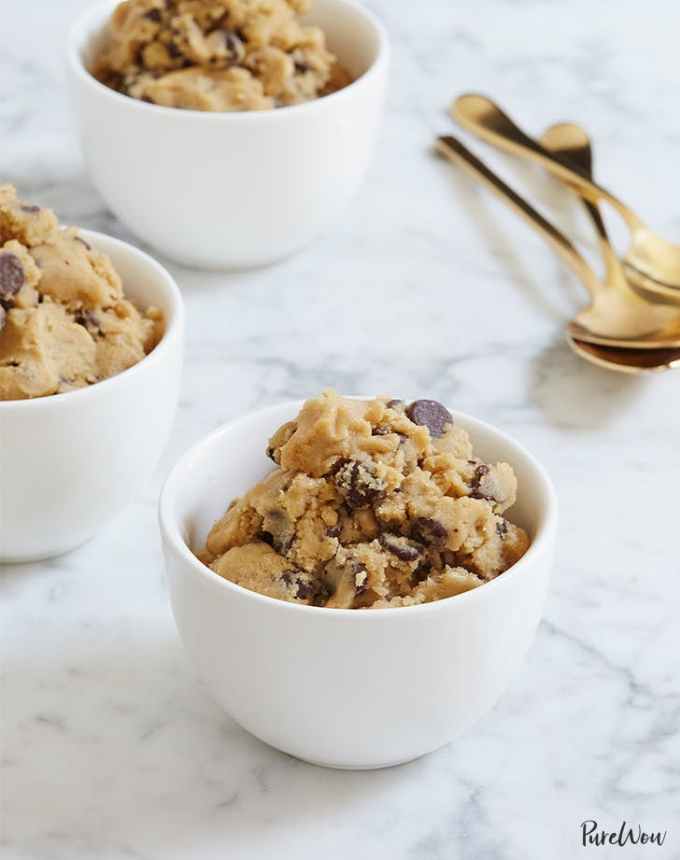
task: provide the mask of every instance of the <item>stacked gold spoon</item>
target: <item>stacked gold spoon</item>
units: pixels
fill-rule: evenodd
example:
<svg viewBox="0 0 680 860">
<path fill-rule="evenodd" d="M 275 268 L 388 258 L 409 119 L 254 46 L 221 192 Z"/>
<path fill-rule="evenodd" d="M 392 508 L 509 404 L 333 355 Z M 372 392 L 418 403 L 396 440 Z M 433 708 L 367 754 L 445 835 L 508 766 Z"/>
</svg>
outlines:
<svg viewBox="0 0 680 860">
<path fill-rule="evenodd" d="M 680 249 L 652 233 L 629 207 L 592 179 L 592 147 L 587 134 L 577 125 L 567 123 L 551 126 L 538 141 L 529 137 L 491 100 L 483 96 L 470 94 L 459 97 L 451 107 L 451 114 L 462 126 L 498 148 L 539 163 L 581 197 L 593 223 L 604 262 L 604 275 L 601 280 L 576 248 L 564 235 L 453 136 L 441 136 L 436 143 L 439 151 L 489 187 L 548 241 L 580 279 L 590 294 L 590 305 L 578 314 L 568 327 L 567 335 L 570 346 L 582 358 L 608 369 L 631 373 L 661 371 L 680 366 Z M 602 201 L 611 205 L 623 218 L 631 233 L 631 242 L 625 257 L 621 261 L 612 247 L 598 205 Z"/>
</svg>

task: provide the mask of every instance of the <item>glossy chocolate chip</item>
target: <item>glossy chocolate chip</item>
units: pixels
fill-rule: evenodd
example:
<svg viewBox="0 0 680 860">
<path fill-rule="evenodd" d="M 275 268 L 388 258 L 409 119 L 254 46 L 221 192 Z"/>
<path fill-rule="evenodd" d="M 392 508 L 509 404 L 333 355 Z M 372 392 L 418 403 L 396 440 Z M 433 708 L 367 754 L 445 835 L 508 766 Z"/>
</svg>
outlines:
<svg viewBox="0 0 680 860">
<path fill-rule="evenodd" d="M 446 543 L 448 535 L 446 528 L 438 521 L 432 518 L 424 517 L 419 517 L 415 519 L 413 526 L 413 534 L 416 539 L 427 545 L 434 546 L 440 546 Z"/>
<path fill-rule="evenodd" d="M 427 427 L 431 436 L 437 438 L 443 436 L 447 427 L 453 423 L 452 417 L 448 410 L 441 404 L 436 401 L 423 399 L 415 401 L 409 405 L 406 412 L 410 420 L 414 423 L 418 425 Z"/>
<path fill-rule="evenodd" d="M 417 544 L 397 535 L 388 532 L 384 532 L 379 536 L 379 540 L 382 546 L 402 561 L 409 562 L 417 560 L 422 554 L 423 548 Z"/>
<path fill-rule="evenodd" d="M 14 254 L 10 252 L 0 253 L 0 295 L 7 297 L 16 294 L 21 288 L 25 281 L 23 266 L 19 258 Z"/>
</svg>

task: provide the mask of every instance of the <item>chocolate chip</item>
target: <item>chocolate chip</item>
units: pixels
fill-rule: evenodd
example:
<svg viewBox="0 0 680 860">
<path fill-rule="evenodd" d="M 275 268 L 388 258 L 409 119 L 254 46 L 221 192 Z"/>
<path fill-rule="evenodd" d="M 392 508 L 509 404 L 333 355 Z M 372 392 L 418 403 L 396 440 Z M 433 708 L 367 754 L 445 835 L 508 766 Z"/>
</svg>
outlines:
<svg viewBox="0 0 680 860">
<path fill-rule="evenodd" d="M 496 531 L 500 539 L 504 540 L 508 533 L 508 523 L 504 520 L 500 520 L 496 522 Z"/>
<path fill-rule="evenodd" d="M 368 590 L 368 575 L 366 566 L 362 563 L 356 561 L 352 563 L 352 570 L 354 574 L 355 586 L 355 591 L 356 595 L 360 595 L 364 593 Z"/>
<path fill-rule="evenodd" d="M 41 207 L 36 205 L 21 205 L 20 209 L 24 212 L 29 213 L 36 213 L 41 211 Z"/>
<path fill-rule="evenodd" d="M 237 34 L 237 33 L 231 30 L 223 30 L 222 32 L 226 51 L 229 59 L 234 62 L 238 62 L 243 57 L 244 51 L 244 46 L 242 41 Z"/>
<path fill-rule="evenodd" d="M 436 546 L 440 546 L 446 543 L 448 535 L 446 528 L 438 521 L 432 518 L 424 517 L 417 517 L 414 522 L 413 527 L 413 536 L 418 540 L 427 545 Z"/>
<path fill-rule="evenodd" d="M 156 22 L 160 22 L 162 17 L 159 9 L 155 8 L 148 11 L 144 14 L 144 17 L 149 20 Z"/>
<path fill-rule="evenodd" d="M 99 330 L 99 319 L 91 310 L 82 310 L 74 317 L 74 321 L 78 324 L 87 328 L 93 328 Z"/>
<path fill-rule="evenodd" d="M 423 399 L 415 401 L 407 408 L 406 413 L 411 421 L 416 424 L 422 426 L 426 426 L 429 430 L 431 436 L 436 437 L 440 437 L 444 435 L 447 427 L 453 423 L 452 417 L 448 410 L 441 404 L 436 401 Z"/>
<path fill-rule="evenodd" d="M 315 589 L 312 584 L 301 581 L 298 581 L 296 598 L 304 600 L 311 598 L 315 593 Z"/>
<path fill-rule="evenodd" d="M 23 266 L 19 258 L 14 254 L 10 252 L 0 253 L 0 294 L 4 296 L 11 296 L 17 293 L 21 288 L 25 281 Z"/>
<path fill-rule="evenodd" d="M 309 582 L 304 580 L 299 572 L 292 570 L 286 570 L 281 575 L 281 579 L 289 588 L 295 588 L 295 597 L 302 600 L 307 600 L 314 597 L 318 593 L 319 587 L 313 582 Z"/>
<path fill-rule="evenodd" d="M 171 42 L 165 46 L 172 59 L 178 59 L 183 56 L 182 52 L 179 48 L 174 42 Z"/>
<path fill-rule="evenodd" d="M 92 249 L 91 245 L 85 241 L 82 237 L 78 236 L 75 236 L 73 240 L 77 241 L 83 245 L 84 245 L 87 250 L 91 251 Z"/>
<path fill-rule="evenodd" d="M 403 405 L 403 401 L 399 399 L 393 399 L 389 401 L 386 403 L 387 408 L 393 409 L 396 409 Z"/>
<path fill-rule="evenodd" d="M 375 475 L 370 465 L 353 460 L 341 459 L 335 463 L 331 472 L 334 477 L 335 484 L 343 495 L 348 506 L 354 509 L 364 507 L 383 496 L 385 491 L 384 481 Z"/>
<path fill-rule="evenodd" d="M 444 550 L 440 555 L 441 561 L 444 566 L 454 567 L 458 566 L 458 561 L 457 557 L 455 553 L 449 550 Z"/>
<path fill-rule="evenodd" d="M 257 536 L 259 540 L 267 544 L 272 547 L 274 546 L 274 539 L 273 535 L 269 532 L 265 531 L 260 531 Z"/>
<path fill-rule="evenodd" d="M 481 464 L 476 469 L 470 484 L 471 489 L 470 498 L 479 499 L 489 501 L 494 501 L 494 482 L 487 479 L 491 471 L 489 465 Z"/>
<path fill-rule="evenodd" d="M 379 540 L 382 546 L 401 560 L 407 562 L 416 561 L 422 554 L 424 548 L 404 538 L 389 532 L 384 532 L 379 536 Z"/>
<path fill-rule="evenodd" d="M 328 527 L 326 530 L 326 536 L 333 538 L 338 538 L 342 532 L 342 528 L 339 524 L 332 527 Z"/>
<path fill-rule="evenodd" d="M 304 74 L 310 71 L 310 67 L 309 64 L 303 61 L 296 61 L 294 65 L 296 73 L 300 74 Z"/>
<path fill-rule="evenodd" d="M 427 579 L 432 569 L 431 562 L 425 561 L 420 563 L 411 576 L 413 584 L 418 584 Z"/>
</svg>

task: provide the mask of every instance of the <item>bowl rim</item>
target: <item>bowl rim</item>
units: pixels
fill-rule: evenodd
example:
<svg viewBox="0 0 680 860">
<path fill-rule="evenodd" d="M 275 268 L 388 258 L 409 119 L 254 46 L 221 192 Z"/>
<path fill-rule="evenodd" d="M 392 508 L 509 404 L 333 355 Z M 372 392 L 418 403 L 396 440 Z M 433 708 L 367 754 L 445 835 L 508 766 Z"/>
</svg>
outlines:
<svg viewBox="0 0 680 860">
<path fill-rule="evenodd" d="M 510 583 L 522 573 L 523 569 L 542 553 L 550 552 L 556 533 L 558 510 L 557 496 L 553 483 L 542 464 L 520 443 L 511 436 L 489 423 L 457 410 L 449 410 L 454 419 L 486 431 L 518 449 L 542 484 L 546 500 L 541 523 L 524 556 L 501 575 L 479 587 L 448 598 L 412 606 L 383 608 L 373 611 L 319 607 L 285 601 L 255 592 L 221 577 L 197 558 L 182 537 L 180 527 L 173 514 L 174 500 L 180 489 L 178 475 L 220 437 L 227 435 L 241 424 L 257 416 L 263 417 L 282 409 L 299 410 L 304 399 L 277 403 L 245 414 L 225 423 L 190 447 L 173 466 L 164 483 L 159 497 L 158 512 L 162 538 L 204 583 L 210 583 L 209 587 L 230 591 L 246 600 L 254 600 L 270 607 L 272 611 L 291 612 L 323 613 L 325 617 L 338 619 L 359 618 L 392 618 L 401 616 L 405 613 L 446 611 L 444 607 L 461 607 L 472 601 L 485 600 L 483 594 L 491 594 L 491 589 L 503 588 L 502 582 Z M 371 400 L 374 396 L 342 395 L 350 399 Z"/>
<path fill-rule="evenodd" d="M 81 53 L 87 42 L 86 36 L 93 22 L 103 18 L 105 14 L 110 13 L 121 0 L 103 0 L 93 6 L 87 7 L 74 21 L 69 31 L 67 53 L 68 64 L 77 78 L 96 93 L 132 110 L 146 112 L 150 115 L 181 117 L 183 121 L 218 122 L 226 123 L 263 122 L 274 117 L 289 116 L 322 109 L 352 95 L 384 71 L 389 61 L 389 40 L 385 27 L 371 11 L 355 0 L 323 0 L 326 2 L 351 9 L 371 25 L 377 38 L 377 50 L 368 68 L 348 85 L 330 94 L 297 104 L 257 111 L 229 111 L 213 112 L 163 106 L 145 102 L 120 93 L 98 81 L 85 66 Z"/>
<path fill-rule="evenodd" d="M 78 233 L 89 241 L 98 250 L 103 253 L 108 253 L 108 248 L 113 246 L 133 257 L 141 258 L 154 269 L 159 283 L 170 299 L 170 313 L 165 316 L 163 334 L 158 344 L 137 363 L 117 374 L 83 388 L 61 393 L 26 399 L 0 400 L 0 416 L 5 415 L 15 410 L 20 412 L 59 408 L 65 404 L 70 405 L 76 403 L 76 398 L 85 399 L 104 395 L 115 386 L 125 385 L 133 375 L 138 374 L 150 365 L 161 361 L 182 333 L 184 324 L 184 305 L 181 292 L 174 278 L 166 268 L 148 253 L 121 239 L 96 231 L 78 228 Z"/>
</svg>

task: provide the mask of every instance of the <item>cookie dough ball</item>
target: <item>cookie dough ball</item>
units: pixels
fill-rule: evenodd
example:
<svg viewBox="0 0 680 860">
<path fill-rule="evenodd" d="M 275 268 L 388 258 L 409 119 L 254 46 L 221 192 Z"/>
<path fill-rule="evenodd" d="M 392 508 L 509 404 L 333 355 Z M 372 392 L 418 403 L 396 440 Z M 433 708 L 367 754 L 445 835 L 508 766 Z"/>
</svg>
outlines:
<svg viewBox="0 0 680 860">
<path fill-rule="evenodd" d="M 218 574 L 256 591 L 287 600 L 298 599 L 281 585 L 281 572 L 304 577 L 304 602 L 344 609 L 402 607 L 449 597 L 480 586 L 505 571 L 522 556 L 530 544 L 526 533 L 501 515 L 515 500 L 517 484 L 512 468 L 506 463 L 487 464 L 474 456 L 470 438 L 440 403 L 423 399 L 409 403 L 380 397 L 368 402 L 342 398 L 330 390 L 306 402 L 295 420 L 280 427 L 268 442 L 267 453 L 278 468 L 229 508 L 213 527 L 199 557 Z M 233 555 L 235 548 L 259 547 L 257 553 Z M 267 557 L 266 565 L 255 568 L 261 557 Z"/>
<path fill-rule="evenodd" d="M 306 24 L 301 17 L 310 6 L 302 0 L 127 0 L 118 6 L 111 17 L 107 40 L 91 71 L 103 83 L 131 97 L 168 107 L 217 112 L 241 110 L 263 110 L 301 103 L 334 92 L 351 82 L 350 77 L 327 47 L 324 33 L 319 28 Z"/>
<path fill-rule="evenodd" d="M 151 307 L 142 312 L 125 298 L 121 281 L 107 256 L 96 251 L 73 229 L 61 229 L 51 210 L 22 204 L 12 186 L 0 186 L 0 234 L 3 240 L 0 250 L 0 400 L 32 398 L 65 392 L 92 384 L 121 372 L 143 359 L 159 341 L 163 328 L 162 313 Z"/>
</svg>

